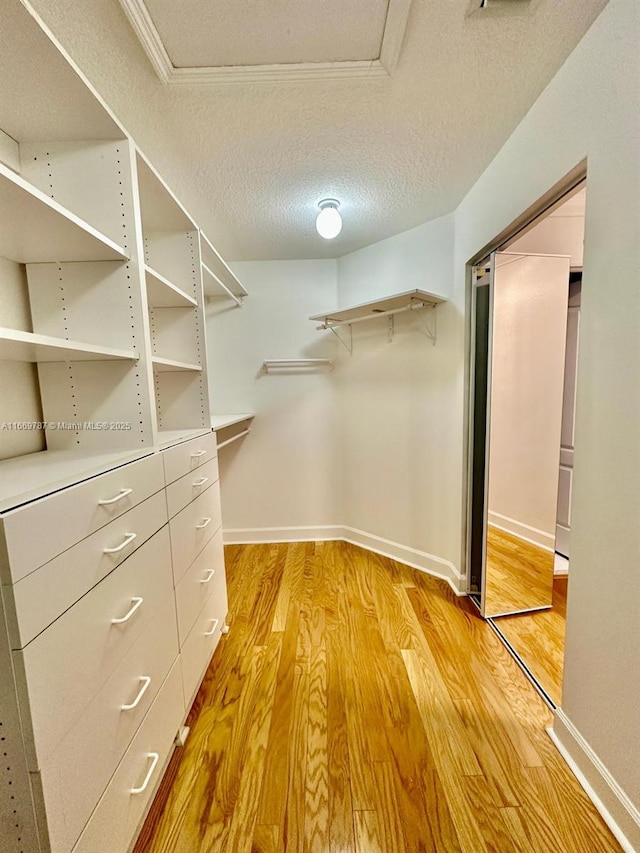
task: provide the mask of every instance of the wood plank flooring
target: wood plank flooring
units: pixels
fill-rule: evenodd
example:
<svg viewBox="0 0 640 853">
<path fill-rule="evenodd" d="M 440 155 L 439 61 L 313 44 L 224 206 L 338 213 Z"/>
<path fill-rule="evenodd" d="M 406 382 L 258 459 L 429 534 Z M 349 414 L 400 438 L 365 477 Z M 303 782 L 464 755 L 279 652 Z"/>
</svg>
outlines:
<svg viewBox="0 0 640 853">
<path fill-rule="evenodd" d="M 530 613 L 501 617 L 495 620 L 496 625 L 556 705 L 561 705 L 562 682 L 564 659 L 564 647 L 566 620 L 567 576 L 554 577 L 552 609 Z"/>
<path fill-rule="evenodd" d="M 138 840 L 134 853 L 307 853 L 457 853 L 532 851 L 539 853 L 603 853 L 621 850 L 544 731 L 552 716 L 487 623 L 480 620 L 469 600 L 456 598 L 446 583 L 346 543 L 315 543 L 235 546 L 226 548 L 231 631 L 221 640 L 189 719 L 193 729 L 184 749 L 176 751 L 167 777 Z"/>
<path fill-rule="evenodd" d="M 551 606 L 554 563 L 554 554 L 538 547 L 489 524 L 487 535 L 487 556 L 484 605 L 483 613 L 487 616 L 496 616 L 517 611 Z"/>
</svg>

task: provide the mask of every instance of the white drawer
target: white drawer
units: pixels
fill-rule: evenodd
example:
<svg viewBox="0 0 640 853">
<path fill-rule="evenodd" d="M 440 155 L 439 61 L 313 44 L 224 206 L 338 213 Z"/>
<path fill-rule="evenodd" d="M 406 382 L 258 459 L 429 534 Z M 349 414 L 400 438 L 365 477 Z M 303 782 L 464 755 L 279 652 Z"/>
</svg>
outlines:
<svg viewBox="0 0 640 853">
<path fill-rule="evenodd" d="M 221 594 L 212 595 L 199 614 L 193 627 L 181 649 L 180 659 L 182 667 L 185 702 L 186 708 L 190 708 L 205 671 L 218 644 L 227 613 L 226 587 Z"/>
<path fill-rule="evenodd" d="M 199 553 L 221 525 L 221 511 L 219 489 L 219 484 L 215 484 L 185 508 L 169 522 L 171 538 L 171 550 L 173 565 L 174 583 L 177 583 Z"/>
<path fill-rule="evenodd" d="M 146 714 L 178 655 L 174 610 L 171 603 L 158 612 L 143 635 L 78 719 L 77 723 L 57 745 L 54 751 L 41 765 L 41 778 L 51 843 L 54 850 L 71 850 Z M 135 707 L 123 710 L 122 705 L 132 705 L 140 694 L 140 700 Z"/>
<path fill-rule="evenodd" d="M 170 484 L 181 477 L 193 471 L 217 456 L 217 448 L 215 435 L 210 432 L 204 435 L 172 447 L 162 452 L 166 484 Z"/>
<path fill-rule="evenodd" d="M 14 583 L 65 550 L 127 511 L 164 487 L 163 469 L 161 457 L 157 454 L 134 462 L 6 513 L 2 518 L 10 565 L 1 579 L 4 584 Z"/>
<path fill-rule="evenodd" d="M 179 662 L 175 663 L 141 727 L 114 774 L 106 790 L 73 849 L 73 853 L 124 853 L 131 848 L 131 844 L 140 826 L 172 751 L 173 741 L 185 715 Z M 140 789 L 146 781 L 148 786 L 139 793 L 132 793 L 132 789 Z M 52 853 L 63 853 L 54 849 Z"/>
<path fill-rule="evenodd" d="M 118 518 L 25 577 L 6 590 L 8 602 L 13 597 L 15 611 L 9 615 L 12 649 L 22 648 L 128 557 L 167 522 L 165 493 L 161 490 Z"/>
<path fill-rule="evenodd" d="M 143 634 L 155 615 L 173 600 L 173 595 L 167 526 L 165 526 L 113 572 L 21 651 L 12 652 L 20 689 L 25 678 L 30 702 L 34 744 L 27 742 L 30 769 L 38 769 L 41 760 L 51 753 L 63 736 L 77 724 L 77 719 L 120 662 Z M 113 619 L 123 619 L 130 612 L 128 620 L 112 624 Z M 26 714 L 26 703 L 21 695 L 21 704 Z"/>
<path fill-rule="evenodd" d="M 166 489 L 168 512 L 170 519 L 196 498 L 217 482 L 219 478 L 217 457 L 201 465 L 197 470 L 186 475 L 168 485 Z"/>
<path fill-rule="evenodd" d="M 183 645 L 195 621 L 205 604 L 212 595 L 221 594 L 226 595 L 226 584 L 222 535 L 222 529 L 220 528 L 215 534 L 182 577 L 176 586 L 175 590 L 178 622 L 178 633 L 180 645 Z"/>
</svg>

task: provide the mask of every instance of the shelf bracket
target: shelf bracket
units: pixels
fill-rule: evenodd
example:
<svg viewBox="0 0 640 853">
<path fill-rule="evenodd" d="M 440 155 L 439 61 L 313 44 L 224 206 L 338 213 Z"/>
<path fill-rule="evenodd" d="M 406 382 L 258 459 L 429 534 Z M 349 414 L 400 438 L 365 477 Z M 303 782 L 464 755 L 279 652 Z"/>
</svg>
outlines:
<svg viewBox="0 0 640 853">
<path fill-rule="evenodd" d="M 394 322 L 394 315 L 388 315 L 388 342 L 391 343 L 394 338 L 394 329 L 395 331 Z"/>
<path fill-rule="evenodd" d="M 422 310 L 419 315 L 419 322 L 421 327 L 421 331 L 427 338 L 431 340 L 433 345 L 435 346 L 437 338 L 437 320 L 436 305 L 430 305 L 424 304 L 420 307 L 427 311 L 423 316 Z"/>
<path fill-rule="evenodd" d="M 324 328 L 330 330 L 337 338 L 342 345 L 346 348 L 350 355 L 354 354 L 353 353 L 353 344 L 352 327 L 350 323 L 348 326 L 348 339 L 342 337 L 334 326 L 330 325 L 325 325 Z"/>
</svg>

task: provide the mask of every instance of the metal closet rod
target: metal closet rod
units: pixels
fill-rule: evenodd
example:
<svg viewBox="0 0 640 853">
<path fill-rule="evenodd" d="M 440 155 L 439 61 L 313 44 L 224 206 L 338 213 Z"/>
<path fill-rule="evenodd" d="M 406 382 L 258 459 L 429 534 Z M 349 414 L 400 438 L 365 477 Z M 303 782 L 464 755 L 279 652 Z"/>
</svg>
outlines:
<svg viewBox="0 0 640 853">
<path fill-rule="evenodd" d="M 268 359 L 263 361 L 263 367 L 267 370 L 271 367 L 275 368 L 298 367 L 305 367 L 303 366 L 313 367 L 326 366 L 331 367 L 332 363 L 331 359 L 317 358 L 303 358 L 299 359 Z"/>
<path fill-rule="evenodd" d="M 324 323 L 316 328 L 318 330 L 324 330 L 339 326 L 348 325 L 371 320 L 377 318 L 393 315 L 407 311 L 420 309 L 428 307 L 436 307 L 436 303 L 420 301 L 400 308 L 377 312 L 373 312 L 364 316 L 351 319 L 339 320 L 333 321 L 329 316 Z"/>
</svg>

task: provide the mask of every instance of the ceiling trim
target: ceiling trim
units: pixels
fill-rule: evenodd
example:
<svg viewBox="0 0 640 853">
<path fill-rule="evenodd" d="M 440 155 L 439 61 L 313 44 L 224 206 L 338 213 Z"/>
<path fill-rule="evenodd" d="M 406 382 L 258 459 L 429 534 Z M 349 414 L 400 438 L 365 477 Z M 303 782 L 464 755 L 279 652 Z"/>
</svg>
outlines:
<svg viewBox="0 0 640 853">
<path fill-rule="evenodd" d="M 275 82 L 295 82 L 330 79 L 377 78 L 392 77 L 398 63 L 408 19 L 412 0 L 389 0 L 387 15 L 379 58 L 372 60 L 328 62 L 324 63 L 299 63 L 241 66 L 212 66 L 181 68 L 173 65 L 160 35 L 143 0 L 120 0 L 121 5 L 160 80 L 166 85 L 200 85 Z"/>
</svg>

